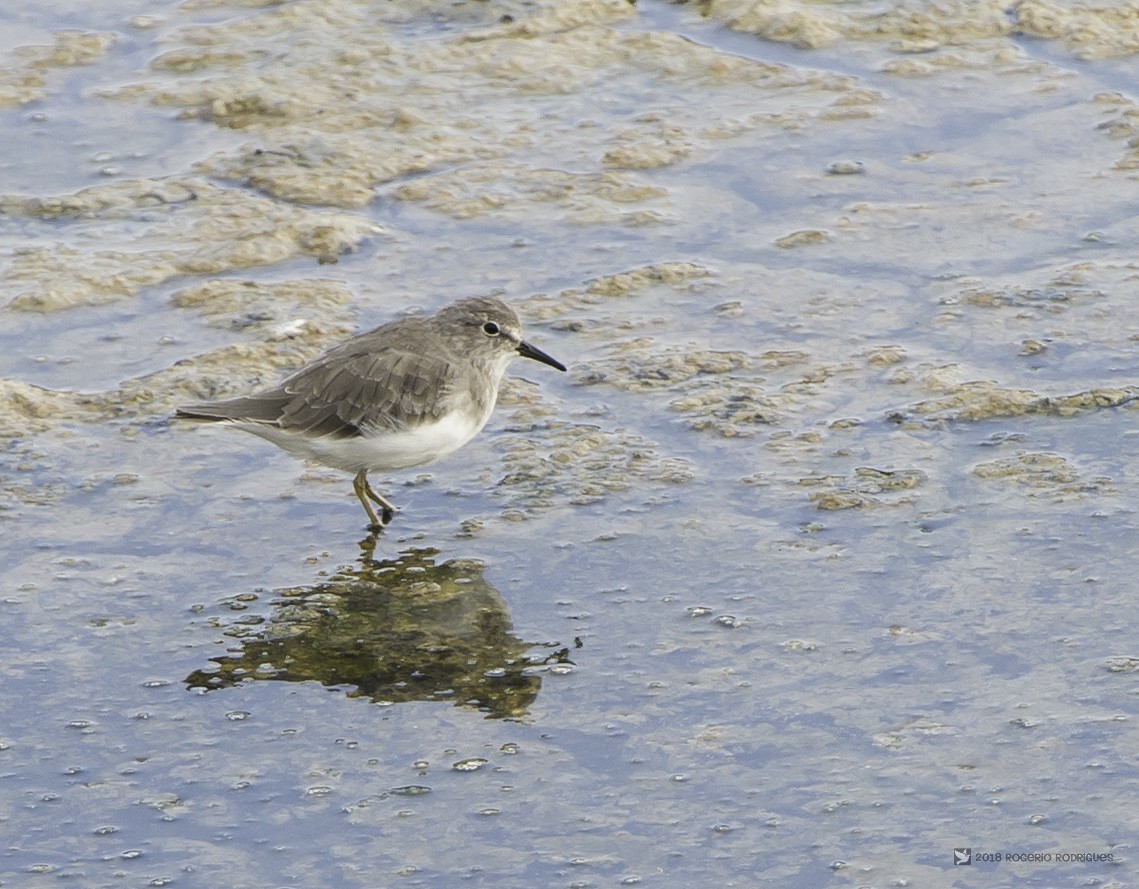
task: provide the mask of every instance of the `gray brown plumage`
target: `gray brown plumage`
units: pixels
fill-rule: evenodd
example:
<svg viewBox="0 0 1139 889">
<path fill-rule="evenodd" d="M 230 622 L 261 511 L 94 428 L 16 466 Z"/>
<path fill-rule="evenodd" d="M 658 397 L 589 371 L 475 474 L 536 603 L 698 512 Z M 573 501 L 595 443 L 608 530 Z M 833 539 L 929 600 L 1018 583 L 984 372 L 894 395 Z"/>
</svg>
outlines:
<svg viewBox="0 0 1139 889">
<path fill-rule="evenodd" d="M 495 405 L 499 383 L 511 359 L 520 354 L 564 371 L 562 364 L 523 340 L 517 315 L 504 302 L 490 296 L 459 300 L 430 317 L 411 317 L 393 321 L 337 345 L 274 387 L 252 395 L 179 407 L 176 417 L 225 423 L 268 439 L 288 452 L 356 473 L 354 488 L 374 527 L 389 523 L 394 507 L 367 484 L 367 471 L 391 471 L 432 462 L 468 442 L 485 424 Z M 382 506 L 382 521 L 376 517 L 369 500 Z"/>
</svg>

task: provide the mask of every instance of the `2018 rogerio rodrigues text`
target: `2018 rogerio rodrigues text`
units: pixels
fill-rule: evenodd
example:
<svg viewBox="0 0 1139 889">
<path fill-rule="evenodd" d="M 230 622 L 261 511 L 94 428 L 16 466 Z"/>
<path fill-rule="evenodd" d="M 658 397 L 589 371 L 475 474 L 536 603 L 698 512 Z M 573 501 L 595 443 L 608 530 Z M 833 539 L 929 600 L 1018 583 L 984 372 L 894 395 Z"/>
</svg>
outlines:
<svg viewBox="0 0 1139 889">
<path fill-rule="evenodd" d="M 1114 861 L 1113 852 L 1067 852 L 1013 851 L 991 851 L 975 850 L 970 847 L 959 847 L 953 849 L 953 862 L 954 866 L 970 865 L 976 862 L 1039 863 L 1110 863 Z"/>
</svg>

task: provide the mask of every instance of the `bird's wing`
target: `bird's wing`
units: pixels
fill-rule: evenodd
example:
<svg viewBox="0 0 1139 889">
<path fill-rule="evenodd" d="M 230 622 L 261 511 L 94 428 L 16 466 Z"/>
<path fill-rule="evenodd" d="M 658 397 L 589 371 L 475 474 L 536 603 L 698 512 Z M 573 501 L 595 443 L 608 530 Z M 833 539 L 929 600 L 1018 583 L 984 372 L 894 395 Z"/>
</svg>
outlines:
<svg viewBox="0 0 1139 889">
<path fill-rule="evenodd" d="M 352 437 L 368 430 L 400 430 L 440 418 L 452 407 L 458 371 L 455 362 L 445 354 L 431 349 L 411 353 L 399 347 L 370 352 L 362 342 L 358 349 L 338 348 L 295 374 L 265 396 L 270 400 L 281 399 L 279 413 L 273 420 L 280 428 L 315 436 Z"/>
<path fill-rule="evenodd" d="M 187 405 L 178 409 L 177 416 L 199 419 L 265 424 L 308 435 L 350 438 L 369 430 L 401 430 L 442 417 L 465 395 L 460 390 L 462 358 L 452 354 L 445 343 L 430 335 L 421 318 L 406 318 L 358 335 L 335 347 L 276 386 L 255 394 L 222 401 Z M 393 328 L 398 328 L 418 345 L 414 350 L 398 345 L 401 338 Z"/>
</svg>

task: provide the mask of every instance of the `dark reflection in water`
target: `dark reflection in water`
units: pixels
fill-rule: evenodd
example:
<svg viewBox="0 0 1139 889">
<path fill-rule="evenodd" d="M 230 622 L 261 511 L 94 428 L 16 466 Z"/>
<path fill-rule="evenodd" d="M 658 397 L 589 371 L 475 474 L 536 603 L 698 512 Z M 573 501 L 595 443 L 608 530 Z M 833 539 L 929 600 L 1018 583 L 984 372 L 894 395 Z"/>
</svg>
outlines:
<svg viewBox="0 0 1139 889">
<path fill-rule="evenodd" d="M 281 590 L 271 618 L 254 624 L 241 620 L 226 631 L 241 642 L 241 651 L 213 659 L 214 664 L 185 678 L 189 687 L 210 690 L 258 679 L 319 682 L 327 686 L 350 686 L 349 694 L 383 702 L 445 700 L 482 711 L 495 718 L 524 716 L 540 690 L 543 672 L 551 665 L 568 663 L 568 649 L 534 654 L 535 645 L 515 637 L 506 601 L 484 578 L 482 561 L 455 559 L 436 564 L 436 549 L 409 549 L 393 559 L 374 560 L 375 537 L 363 540 L 358 564 L 341 568 L 319 583 Z"/>
</svg>

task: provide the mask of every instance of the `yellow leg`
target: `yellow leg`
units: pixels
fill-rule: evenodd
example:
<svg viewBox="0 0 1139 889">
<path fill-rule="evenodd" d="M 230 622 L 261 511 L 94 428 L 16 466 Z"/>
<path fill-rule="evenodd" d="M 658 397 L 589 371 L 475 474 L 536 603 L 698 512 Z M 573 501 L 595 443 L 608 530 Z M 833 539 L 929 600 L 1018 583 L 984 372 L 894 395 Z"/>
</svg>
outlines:
<svg viewBox="0 0 1139 889">
<path fill-rule="evenodd" d="M 376 529 L 380 529 L 390 523 L 394 515 L 395 507 L 385 498 L 374 491 L 367 481 L 366 470 L 361 470 L 356 475 L 353 482 L 354 491 L 364 508 L 370 520 L 371 526 Z M 369 500 L 373 501 L 381 507 L 380 517 L 378 517 Z"/>
</svg>

